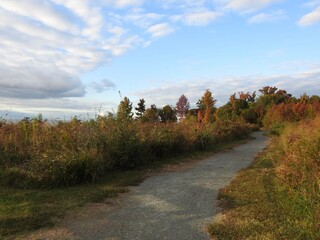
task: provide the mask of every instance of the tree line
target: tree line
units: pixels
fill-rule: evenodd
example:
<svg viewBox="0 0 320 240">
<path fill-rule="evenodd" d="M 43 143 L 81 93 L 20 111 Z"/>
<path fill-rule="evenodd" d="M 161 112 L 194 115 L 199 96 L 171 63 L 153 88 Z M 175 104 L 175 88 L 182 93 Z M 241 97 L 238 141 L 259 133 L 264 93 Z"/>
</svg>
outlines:
<svg viewBox="0 0 320 240">
<path fill-rule="evenodd" d="M 212 123 L 217 121 L 230 120 L 232 121 L 240 119 L 248 123 L 262 126 L 264 121 L 269 122 L 270 120 L 264 120 L 266 115 L 270 118 L 271 113 L 267 113 L 269 108 L 273 107 L 282 106 L 282 111 L 284 111 L 284 106 L 291 106 L 291 119 L 292 115 L 303 116 L 310 114 L 313 111 L 317 112 L 319 107 L 315 106 L 320 102 L 320 97 L 316 95 L 310 96 L 304 94 L 297 98 L 285 90 L 279 89 L 276 87 L 265 86 L 259 90 L 259 95 L 255 92 L 240 92 L 232 94 L 226 104 L 218 108 L 216 106 L 217 100 L 215 100 L 212 93 L 208 88 L 196 104 L 197 108 L 190 108 L 190 103 L 187 97 L 182 93 L 175 106 L 167 105 L 159 109 L 154 103 L 147 109 L 144 98 L 140 99 L 136 107 L 134 108 L 135 112 L 133 114 L 133 109 L 132 102 L 125 96 L 119 105 L 116 116 L 117 119 L 136 120 L 143 122 L 161 122 L 165 123 L 181 121 L 188 121 L 202 123 Z M 279 113 L 281 109 L 274 111 L 285 116 L 285 113 Z M 312 105 L 314 109 L 310 109 L 311 104 Z M 309 109 L 310 112 L 304 112 Z M 290 110 L 286 109 L 287 113 Z"/>
</svg>

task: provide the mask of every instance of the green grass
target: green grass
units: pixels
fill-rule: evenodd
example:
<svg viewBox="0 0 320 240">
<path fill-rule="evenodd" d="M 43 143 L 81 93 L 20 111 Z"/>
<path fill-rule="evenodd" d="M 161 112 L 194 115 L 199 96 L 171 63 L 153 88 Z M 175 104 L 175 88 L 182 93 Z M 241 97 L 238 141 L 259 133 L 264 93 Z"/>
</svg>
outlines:
<svg viewBox="0 0 320 240">
<path fill-rule="evenodd" d="M 66 211 L 74 210 L 85 205 L 86 203 L 95 202 L 102 202 L 104 199 L 117 196 L 118 193 L 122 193 L 127 191 L 127 186 L 136 184 L 142 181 L 142 175 L 138 171 L 134 172 L 127 172 L 110 174 L 108 178 L 102 179 L 99 183 L 88 185 L 84 185 L 61 189 L 43 190 L 25 190 L 0 187 L 0 239 L 13 238 L 19 234 L 44 227 L 50 227 L 65 215 Z"/>
<path fill-rule="evenodd" d="M 229 149 L 248 140 L 244 139 L 242 140 L 235 140 L 231 142 L 214 146 L 205 150 L 181 155 L 177 157 L 163 159 L 162 161 L 154 162 L 145 167 L 134 170 L 119 172 L 111 172 L 94 184 L 85 184 L 67 188 L 44 190 L 46 189 L 36 189 L 32 190 L 17 189 L 6 187 L 0 187 L 0 239 L 15 239 L 22 236 L 27 233 L 45 227 L 51 227 L 58 223 L 68 212 L 71 213 L 78 210 L 86 204 L 94 202 L 102 202 L 109 198 L 115 197 L 120 193 L 128 191 L 128 186 L 139 184 L 141 181 L 154 172 L 160 171 L 170 165 L 178 166 L 185 163 L 197 161 L 213 154 L 213 153 Z"/>
<path fill-rule="evenodd" d="M 230 185 L 220 191 L 219 197 L 221 206 L 223 210 L 213 222 L 206 227 L 212 239 L 221 239 L 225 240 L 232 239 L 236 240 L 247 239 L 306 239 L 320 239 L 320 233 L 312 227 L 314 224 L 307 207 L 302 200 L 291 195 L 278 180 L 275 173 L 275 163 L 280 157 L 276 145 L 274 144 L 261 154 L 248 169 L 241 171 L 236 178 Z"/>
</svg>

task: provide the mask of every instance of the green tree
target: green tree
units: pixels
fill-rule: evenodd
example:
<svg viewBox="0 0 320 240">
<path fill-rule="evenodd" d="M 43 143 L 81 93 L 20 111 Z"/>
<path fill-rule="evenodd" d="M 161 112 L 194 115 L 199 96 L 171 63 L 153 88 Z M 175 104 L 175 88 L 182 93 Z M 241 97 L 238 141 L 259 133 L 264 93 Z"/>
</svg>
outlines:
<svg viewBox="0 0 320 240">
<path fill-rule="evenodd" d="M 129 98 L 125 97 L 124 98 L 120 103 L 118 107 L 117 116 L 118 119 L 123 120 L 131 120 L 133 115 L 132 110 L 132 102 L 130 102 Z"/>
<path fill-rule="evenodd" d="M 135 108 L 137 117 L 138 118 L 140 119 L 143 115 L 146 109 L 145 106 L 145 101 L 142 97 L 142 99 L 140 99 L 137 107 Z"/>
<path fill-rule="evenodd" d="M 157 105 L 152 104 L 150 108 L 146 109 L 146 111 L 145 111 L 142 119 L 144 120 L 142 121 L 149 122 L 159 122 L 159 112 L 156 106 Z"/>
<path fill-rule="evenodd" d="M 169 105 L 167 105 L 163 107 L 159 112 L 159 114 L 161 121 L 162 122 L 166 123 L 171 122 L 176 122 L 177 120 L 176 113 L 174 109 Z"/>
<path fill-rule="evenodd" d="M 228 102 L 228 103 L 224 105 L 217 109 L 216 113 L 215 111 L 215 116 L 216 120 L 234 120 L 236 117 L 236 115 L 230 102 Z"/>
</svg>

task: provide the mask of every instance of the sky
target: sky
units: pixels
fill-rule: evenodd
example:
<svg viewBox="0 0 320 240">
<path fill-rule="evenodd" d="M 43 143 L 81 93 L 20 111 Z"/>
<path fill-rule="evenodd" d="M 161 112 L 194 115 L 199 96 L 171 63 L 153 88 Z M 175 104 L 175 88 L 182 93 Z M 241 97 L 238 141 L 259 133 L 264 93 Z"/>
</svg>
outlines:
<svg viewBox="0 0 320 240">
<path fill-rule="evenodd" d="M 211 90 L 218 106 L 225 104 L 231 94 L 241 91 L 252 92 L 268 85 L 284 89 L 298 97 L 303 93 L 320 95 L 320 0 L 192 0 L 19 0 L 0 0 L 0 118 L 20 118 L 41 114 L 50 119 L 68 119 L 73 116 L 84 117 L 91 117 L 108 112 L 115 112 L 122 97 L 127 96 L 135 107 L 140 98 L 145 98 L 147 107 L 154 103 L 160 108 L 167 104 L 174 106 L 181 95 L 185 94 L 193 107 L 207 88 Z"/>
</svg>

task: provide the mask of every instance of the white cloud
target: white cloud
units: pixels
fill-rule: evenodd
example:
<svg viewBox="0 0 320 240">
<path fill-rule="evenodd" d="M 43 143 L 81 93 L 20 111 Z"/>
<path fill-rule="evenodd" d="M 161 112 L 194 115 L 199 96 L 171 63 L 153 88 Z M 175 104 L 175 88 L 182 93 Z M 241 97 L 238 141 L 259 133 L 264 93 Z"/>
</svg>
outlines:
<svg viewBox="0 0 320 240">
<path fill-rule="evenodd" d="M 143 4 L 144 2 L 144 0 L 104 0 L 103 2 L 106 4 L 119 8 L 123 8 L 133 6 L 139 6 Z"/>
<path fill-rule="evenodd" d="M 109 51 L 114 55 L 112 56 L 119 56 L 123 54 L 130 49 L 137 45 L 144 45 L 145 43 L 145 41 L 137 35 L 131 36 L 124 39 L 123 39 L 117 35 L 116 35 L 111 38 L 106 40 L 108 41 L 102 45 L 101 48 L 102 49 Z"/>
<path fill-rule="evenodd" d="M 320 6 L 320 0 L 313 0 L 311 1 L 310 1 L 304 4 L 304 6 L 308 7 L 309 8 L 314 8 Z"/>
<path fill-rule="evenodd" d="M 11 98 L 20 98 L 24 99 L 33 98 L 37 99 L 69 97 L 82 97 L 85 93 L 84 87 L 83 85 L 78 77 L 59 70 L 55 67 L 47 68 L 36 67 L 32 66 L 23 66 L 7 68 L 8 67 L 0 67 L 1 76 L 0 77 L 0 96 Z"/>
<path fill-rule="evenodd" d="M 253 0 L 255 1 L 249 0 L 230 0 L 224 1 L 222 0 L 222 2 L 226 2 L 225 3 L 224 7 L 235 11 L 246 12 L 250 12 L 258 10 L 268 6 L 269 5 L 283 1 L 284 0 Z"/>
<path fill-rule="evenodd" d="M 303 16 L 298 22 L 299 25 L 305 27 L 305 26 L 309 26 L 320 22 L 320 7 Z"/>
<path fill-rule="evenodd" d="M 151 26 L 147 29 L 147 32 L 151 34 L 152 38 L 157 38 L 165 36 L 175 31 L 174 28 L 167 23 L 162 23 L 158 24 Z"/>
<path fill-rule="evenodd" d="M 163 8 L 167 9 L 172 8 L 189 9 L 195 9 L 203 7 L 207 4 L 211 2 L 212 4 L 212 1 L 208 0 L 196 0 L 198 1 L 190 0 L 156 0 L 157 2 L 161 4 Z"/>
<path fill-rule="evenodd" d="M 84 96 L 84 87 L 78 75 L 109 61 L 114 57 L 138 45 L 145 45 L 140 36 L 129 34 L 126 28 L 113 25 L 105 20 L 100 6 L 96 6 L 91 0 L 53 0 L 49 1 L 33 0 L 2 0 L 0 4 L 0 60 L 1 70 L 0 85 L 2 86 L 1 95 L 13 98 L 17 97 L 34 98 L 50 98 Z M 9 83 L 14 85 L 10 87 Z"/>
<path fill-rule="evenodd" d="M 101 93 L 111 89 L 115 89 L 116 85 L 111 80 L 107 79 L 103 79 L 99 82 L 94 81 L 92 84 L 92 87 L 97 91 L 95 92 Z"/>
<path fill-rule="evenodd" d="M 100 12 L 100 8 L 95 6 L 95 7 L 90 6 L 90 2 L 87 0 L 77 1 L 79 0 L 50 0 L 57 4 L 59 4 L 63 6 L 68 9 L 76 15 L 81 18 L 86 25 L 86 27 L 82 30 L 82 34 L 89 37 L 93 38 L 97 38 L 103 25 L 103 18 Z"/>
<path fill-rule="evenodd" d="M 237 77 L 227 77 L 220 79 L 197 79 L 167 84 L 163 84 L 154 88 L 141 91 L 134 93 L 137 97 L 145 99 L 147 103 L 154 104 L 158 106 L 163 106 L 167 104 L 175 105 L 180 95 L 185 94 L 191 103 L 192 107 L 196 107 L 196 103 L 201 97 L 207 88 L 212 91 L 214 98 L 218 100 L 217 105 L 220 106 L 227 102 L 231 94 L 241 91 L 247 92 L 248 91 L 252 92 L 260 89 L 265 86 L 276 86 L 277 88 L 286 90 L 295 96 L 299 96 L 305 92 L 310 95 L 319 94 L 320 90 L 320 85 L 316 83 L 320 82 L 320 70 L 314 71 L 310 70 L 299 73 L 267 76 L 260 76 L 256 75 Z"/>
<path fill-rule="evenodd" d="M 7 11 L 24 17 L 30 19 L 37 21 L 45 25 L 61 31 L 68 31 L 73 33 L 77 32 L 77 27 L 67 18 L 63 15 L 58 12 L 52 9 L 52 4 L 46 1 L 30 0 L 19 1 L 15 0 L 0 0 L 0 8 Z"/>
<path fill-rule="evenodd" d="M 157 22 L 164 18 L 165 17 L 163 14 L 159 14 L 150 12 L 150 13 L 145 11 L 144 9 L 138 8 L 139 9 L 135 8 L 137 9 L 132 9 L 129 13 L 123 17 L 119 16 L 119 18 L 124 18 L 125 21 L 129 23 L 133 24 L 141 28 L 147 28 L 156 22 Z"/>
<path fill-rule="evenodd" d="M 284 11 L 280 10 L 269 13 L 263 13 L 257 14 L 253 16 L 248 19 L 248 23 L 253 24 L 263 23 L 270 22 L 276 22 L 285 18 L 286 18 L 286 15 Z"/>
<path fill-rule="evenodd" d="M 172 17 L 171 20 L 176 21 L 181 21 L 185 23 L 186 25 L 191 26 L 204 26 L 209 24 L 224 14 L 221 13 L 219 12 L 210 11 L 206 9 L 202 9 L 200 10 L 189 12 L 184 13 L 186 14 L 181 15 L 177 15 Z"/>
</svg>

